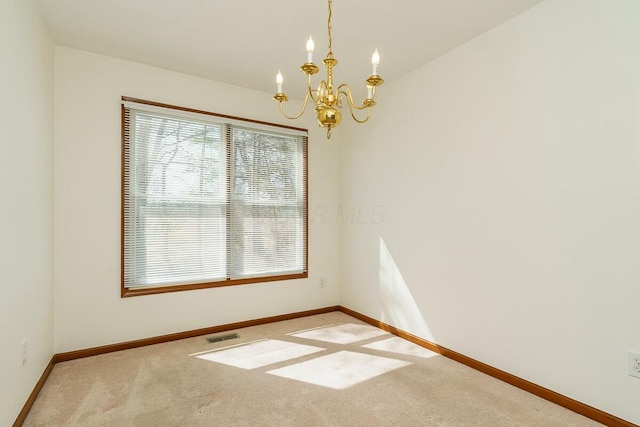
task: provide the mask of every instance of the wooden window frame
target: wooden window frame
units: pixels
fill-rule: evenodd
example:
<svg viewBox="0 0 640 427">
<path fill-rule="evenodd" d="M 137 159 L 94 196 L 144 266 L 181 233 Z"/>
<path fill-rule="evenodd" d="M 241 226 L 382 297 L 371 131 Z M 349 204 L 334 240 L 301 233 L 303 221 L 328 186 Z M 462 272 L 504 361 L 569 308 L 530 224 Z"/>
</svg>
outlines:
<svg viewBox="0 0 640 427">
<path fill-rule="evenodd" d="M 224 280 L 200 283 L 159 286 L 152 286 L 136 288 L 129 288 L 125 286 L 125 169 L 125 149 L 126 145 L 125 134 L 125 105 L 121 104 L 121 136 L 122 142 L 121 165 L 121 292 L 121 298 L 202 289 L 277 281 L 307 278 L 308 274 L 309 231 L 308 206 L 308 136 L 302 136 L 303 164 L 303 183 L 304 189 L 303 216 L 305 239 L 304 246 L 305 270 L 299 273 L 263 276 L 235 279 L 228 278 Z M 246 122 L 248 125 L 252 124 L 265 125 L 278 128 L 287 129 L 309 133 L 306 129 L 239 117 L 155 102 L 126 96 L 122 96 L 122 102 L 129 102 L 185 112 L 205 115 L 223 119 Z M 226 140 L 227 148 L 227 162 L 231 162 L 230 141 L 228 135 Z M 227 185 L 230 186 L 230 179 L 227 179 Z"/>
</svg>

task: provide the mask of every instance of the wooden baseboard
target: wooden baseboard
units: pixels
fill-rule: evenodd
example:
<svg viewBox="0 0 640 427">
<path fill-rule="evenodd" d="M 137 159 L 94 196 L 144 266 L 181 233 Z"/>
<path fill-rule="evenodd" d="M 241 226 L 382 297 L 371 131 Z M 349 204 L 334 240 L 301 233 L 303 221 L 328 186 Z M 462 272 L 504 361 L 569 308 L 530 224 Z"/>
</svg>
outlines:
<svg viewBox="0 0 640 427">
<path fill-rule="evenodd" d="M 228 331 L 233 329 L 237 329 L 303 317 L 331 312 L 340 310 L 339 306 L 332 306 L 323 308 L 293 313 L 262 318 L 198 329 L 165 335 L 96 347 L 86 349 L 60 353 L 55 355 L 56 362 L 61 362 L 113 352 L 162 343 L 204 335 Z"/>
<path fill-rule="evenodd" d="M 54 354 L 51 360 L 30 395 L 13 425 L 13 427 L 20 427 L 24 422 L 37 396 L 49 375 L 55 364 L 61 362 L 118 351 L 177 340 L 226 331 L 265 324 L 331 312 L 340 310 L 340 306 L 332 306 L 317 309 L 274 316 L 233 323 L 187 331 L 120 343 L 61 353 Z"/>
<path fill-rule="evenodd" d="M 13 425 L 13 427 L 20 427 L 24 422 L 31 408 L 44 384 L 46 381 L 56 362 L 54 355 L 47 365 L 44 371 L 24 405 Z"/>
<path fill-rule="evenodd" d="M 227 324 L 149 338 L 56 354 L 52 358 L 33 390 L 12 427 L 20 427 L 24 422 L 38 394 L 56 363 L 102 354 L 193 337 L 298 318 L 336 311 L 340 311 L 364 322 L 370 324 L 451 359 L 568 409 L 610 427 L 640 427 L 637 425 L 555 392 L 491 366 L 396 328 L 388 324 L 355 311 L 343 306 L 333 306 L 323 308 L 257 319 Z"/>
<path fill-rule="evenodd" d="M 536 384 L 471 358 L 396 328 L 388 324 L 340 305 L 340 311 L 371 325 L 384 330 L 467 366 L 549 401 L 598 422 L 610 427 L 640 427 L 637 425 L 548 389 Z"/>
</svg>

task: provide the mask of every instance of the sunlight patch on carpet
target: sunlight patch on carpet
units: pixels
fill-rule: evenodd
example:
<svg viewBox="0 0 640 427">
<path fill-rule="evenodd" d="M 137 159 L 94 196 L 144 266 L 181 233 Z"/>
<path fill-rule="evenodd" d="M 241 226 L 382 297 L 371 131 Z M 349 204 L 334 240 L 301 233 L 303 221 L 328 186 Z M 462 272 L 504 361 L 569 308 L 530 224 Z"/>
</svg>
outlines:
<svg viewBox="0 0 640 427">
<path fill-rule="evenodd" d="M 286 335 L 292 336 L 296 336 L 298 334 L 315 330 L 327 328 L 344 324 L 344 322 L 339 322 L 341 323 L 335 323 L 327 325 L 324 325 L 316 327 L 306 329 L 288 333 Z"/>
<path fill-rule="evenodd" d="M 196 357 L 202 359 L 245 369 L 252 369 L 276 363 L 293 359 L 326 350 L 323 348 L 299 344 L 277 340 L 268 339 L 244 345 L 240 345 L 229 348 L 198 355 Z"/>
<path fill-rule="evenodd" d="M 266 373 L 282 377 L 340 390 L 348 388 L 375 377 L 411 364 L 410 362 L 384 357 L 346 351 L 341 351 L 329 355 L 320 357 L 304 362 L 266 372 Z"/>
<path fill-rule="evenodd" d="M 361 346 L 365 348 L 396 353 L 399 354 L 424 358 L 428 358 L 436 356 L 439 354 L 415 344 L 399 337 L 393 337 L 391 338 Z"/>
<path fill-rule="evenodd" d="M 384 335 L 388 335 L 388 333 L 378 328 L 367 325 L 347 323 L 329 327 L 314 329 L 309 331 L 293 334 L 291 335 L 297 337 L 328 342 L 338 344 L 349 344 Z"/>
</svg>

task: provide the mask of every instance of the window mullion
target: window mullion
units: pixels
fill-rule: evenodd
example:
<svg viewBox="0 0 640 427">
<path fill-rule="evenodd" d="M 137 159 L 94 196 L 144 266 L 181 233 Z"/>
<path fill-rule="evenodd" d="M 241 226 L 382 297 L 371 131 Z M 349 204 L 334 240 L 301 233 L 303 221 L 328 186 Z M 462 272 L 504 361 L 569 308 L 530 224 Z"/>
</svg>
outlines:
<svg viewBox="0 0 640 427">
<path fill-rule="evenodd" d="M 225 146 L 226 168 L 226 172 L 225 176 L 226 182 L 226 203 L 225 210 L 226 232 L 226 279 L 231 280 L 231 261 L 232 257 L 231 250 L 231 243 L 232 229 L 231 224 L 232 214 L 231 210 L 232 206 L 231 200 L 232 170 L 232 126 L 226 123 L 225 128 Z"/>
</svg>

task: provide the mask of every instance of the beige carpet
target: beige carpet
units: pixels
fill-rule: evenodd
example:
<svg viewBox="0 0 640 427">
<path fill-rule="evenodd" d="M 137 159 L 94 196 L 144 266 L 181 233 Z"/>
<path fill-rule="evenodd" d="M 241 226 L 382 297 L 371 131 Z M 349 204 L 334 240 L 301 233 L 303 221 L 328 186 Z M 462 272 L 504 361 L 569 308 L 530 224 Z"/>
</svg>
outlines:
<svg viewBox="0 0 640 427">
<path fill-rule="evenodd" d="M 596 426 L 600 424 L 365 324 L 340 312 L 326 314 L 236 330 L 240 338 L 209 344 L 204 336 L 61 363 L 55 366 L 25 422 L 25 426 L 317 426 L 528 426 Z"/>
</svg>

